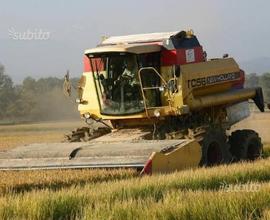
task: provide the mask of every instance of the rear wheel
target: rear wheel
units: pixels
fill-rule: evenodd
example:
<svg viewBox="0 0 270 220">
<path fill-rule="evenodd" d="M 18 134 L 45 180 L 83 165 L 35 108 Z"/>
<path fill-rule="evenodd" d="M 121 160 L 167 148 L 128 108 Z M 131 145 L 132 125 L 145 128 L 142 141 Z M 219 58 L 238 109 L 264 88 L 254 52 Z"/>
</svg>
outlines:
<svg viewBox="0 0 270 220">
<path fill-rule="evenodd" d="M 255 131 L 251 130 L 238 130 L 234 132 L 233 132 L 229 138 L 230 150 L 232 154 L 236 161 L 245 160 L 254 160 L 262 156 L 262 152 L 263 146 L 261 142 L 261 138 L 259 136 Z"/>
<path fill-rule="evenodd" d="M 228 163 L 232 161 L 232 157 L 230 152 L 229 150 L 229 146 L 227 143 L 227 137 L 223 129 L 217 129 L 219 128 L 215 129 L 209 129 L 209 130 L 205 135 L 202 142 L 201 141 L 202 150 L 202 154 L 201 165 L 207 166 L 211 166 L 220 164 L 224 163 Z"/>
</svg>

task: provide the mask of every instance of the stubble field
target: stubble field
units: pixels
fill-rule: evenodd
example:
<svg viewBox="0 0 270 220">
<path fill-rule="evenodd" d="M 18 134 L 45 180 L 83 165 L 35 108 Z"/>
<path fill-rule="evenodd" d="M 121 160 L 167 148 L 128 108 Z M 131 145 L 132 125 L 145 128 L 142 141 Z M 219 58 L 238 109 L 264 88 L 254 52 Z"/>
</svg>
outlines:
<svg viewBox="0 0 270 220">
<path fill-rule="evenodd" d="M 64 135 L 72 130 L 77 127 L 83 126 L 85 124 L 81 121 L 72 121 L 70 122 L 54 122 L 38 123 L 30 124 L 8 125 L 0 125 L 0 150 L 4 150 L 12 148 L 18 146 L 26 144 L 37 143 L 42 143 L 59 142 L 63 141 Z"/>
<path fill-rule="evenodd" d="M 43 171 L 0 171 L 0 219 L 214 219 L 270 219 L 270 160 L 269 156 L 270 148 L 270 113 L 262 115 L 256 114 L 249 119 L 236 126 L 235 128 L 251 128 L 256 130 L 260 133 L 265 144 L 265 158 L 252 163 L 248 162 L 210 168 L 200 168 L 163 175 L 156 175 L 140 177 L 136 171 L 127 169 L 117 170 L 65 170 Z M 81 122 L 69 123 L 47 123 L 27 125 L 0 126 L 0 149 L 5 150 L 23 144 L 38 142 L 55 142 L 63 140 L 63 134 L 75 127 L 80 126 Z"/>
</svg>

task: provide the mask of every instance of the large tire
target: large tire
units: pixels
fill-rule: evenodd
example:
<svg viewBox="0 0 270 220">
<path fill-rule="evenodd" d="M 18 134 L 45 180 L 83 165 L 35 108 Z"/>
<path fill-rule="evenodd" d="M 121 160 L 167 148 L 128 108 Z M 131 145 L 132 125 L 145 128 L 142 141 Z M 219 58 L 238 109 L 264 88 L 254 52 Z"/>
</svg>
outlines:
<svg viewBox="0 0 270 220">
<path fill-rule="evenodd" d="M 238 130 L 234 132 L 233 132 L 229 138 L 230 150 L 232 154 L 236 161 L 245 160 L 250 160 L 252 161 L 256 159 L 261 157 L 262 155 L 263 146 L 261 142 L 261 138 L 259 136 L 255 131 L 251 130 Z"/>
<path fill-rule="evenodd" d="M 224 130 L 222 129 L 217 128 L 215 129 L 209 129 L 207 133 L 205 135 L 201 143 L 202 151 L 202 156 L 200 164 L 203 166 L 210 166 L 222 164 L 229 163 L 232 161 L 232 156 L 229 150 L 229 146 L 227 142 L 227 137 Z"/>
</svg>

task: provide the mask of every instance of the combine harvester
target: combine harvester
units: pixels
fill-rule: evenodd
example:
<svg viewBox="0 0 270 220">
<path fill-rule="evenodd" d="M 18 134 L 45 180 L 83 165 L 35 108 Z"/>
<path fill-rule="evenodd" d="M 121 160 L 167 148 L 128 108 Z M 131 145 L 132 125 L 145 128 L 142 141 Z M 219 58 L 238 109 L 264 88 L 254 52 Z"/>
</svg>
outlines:
<svg viewBox="0 0 270 220">
<path fill-rule="evenodd" d="M 208 59 L 196 36 L 190 31 L 144 34 L 108 38 L 95 48 L 84 51 L 84 72 L 80 80 L 78 88 L 78 109 L 82 118 L 88 123 L 94 120 L 105 125 L 95 129 L 90 126 L 78 129 L 68 136 L 69 141 L 75 143 L 34 144 L 20 147 L 0 154 L 0 169 L 45 169 L 68 168 L 113 168 L 128 167 L 135 168 L 146 174 L 161 172 L 169 172 L 199 166 L 208 166 L 242 160 L 253 160 L 261 156 L 262 150 L 261 140 L 256 132 L 252 130 L 237 130 L 229 136 L 227 134 L 231 126 L 249 116 L 248 100 L 252 99 L 260 110 L 264 112 L 264 102 L 261 88 L 244 88 L 244 71 L 240 69 L 235 60 L 225 55 L 223 58 Z M 70 87 L 67 80 L 65 86 Z"/>
</svg>

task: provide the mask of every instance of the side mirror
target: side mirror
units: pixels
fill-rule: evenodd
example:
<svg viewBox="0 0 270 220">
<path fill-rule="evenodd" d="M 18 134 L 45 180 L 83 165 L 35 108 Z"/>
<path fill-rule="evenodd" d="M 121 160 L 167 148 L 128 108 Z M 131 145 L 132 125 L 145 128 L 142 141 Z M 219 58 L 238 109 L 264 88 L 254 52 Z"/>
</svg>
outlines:
<svg viewBox="0 0 270 220">
<path fill-rule="evenodd" d="M 171 79 L 170 81 L 169 79 L 167 86 L 168 86 L 168 90 L 172 93 L 178 92 L 177 91 L 177 81 L 175 79 Z"/>
<path fill-rule="evenodd" d="M 179 65 L 175 65 L 175 75 L 176 77 L 180 77 L 181 69 Z"/>
</svg>

